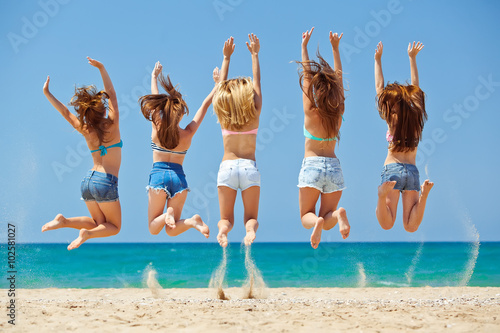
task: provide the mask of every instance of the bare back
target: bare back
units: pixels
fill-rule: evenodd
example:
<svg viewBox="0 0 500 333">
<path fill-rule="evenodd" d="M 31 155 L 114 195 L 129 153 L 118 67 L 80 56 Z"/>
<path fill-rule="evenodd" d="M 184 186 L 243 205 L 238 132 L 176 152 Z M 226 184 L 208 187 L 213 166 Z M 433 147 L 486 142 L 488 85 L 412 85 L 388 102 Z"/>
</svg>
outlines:
<svg viewBox="0 0 500 333">
<path fill-rule="evenodd" d="M 309 138 L 305 138 L 305 152 L 304 157 L 322 156 L 325 157 L 336 157 L 335 152 L 336 140 L 328 141 L 322 141 L 314 140 Z M 304 109 L 305 118 L 304 119 L 304 124 L 305 128 L 309 131 L 309 133 L 318 138 L 327 138 L 327 132 L 321 122 L 321 118 L 318 113 L 311 109 Z M 339 119 L 339 123 L 338 128 L 340 129 L 342 123 L 342 119 Z M 335 133 L 335 137 L 339 134 Z"/>
<path fill-rule="evenodd" d="M 184 154 L 179 154 L 164 152 L 153 150 L 153 162 L 167 162 L 174 163 L 182 165 L 186 155 Z M 193 136 L 193 135 L 189 130 L 183 129 L 179 127 L 179 144 L 174 148 L 169 150 L 176 152 L 181 152 L 186 151 L 190 148 Z M 152 133 L 151 137 L 153 142 L 157 145 L 164 148 L 160 142 L 158 138 L 156 126 L 152 123 Z"/>
<path fill-rule="evenodd" d="M 255 160 L 256 140 L 257 135 L 253 134 L 231 134 L 223 136 L 224 155 L 222 160 L 244 159 Z M 226 129 L 230 131 L 240 132 L 244 132 L 253 130 L 259 127 L 259 120 L 261 112 L 261 109 L 258 109 L 256 113 L 256 117 L 247 124 L 242 128 L 237 130 L 230 128 Z"/>
<path fill-rule="evenodd" d="M 118 177 L 118 175 L 121 163 L 121 148 L 112 148 L 107 150 L 107 154 L 102 156 L 99 151 L 91 153 L 94 165 L 92 170 L 111 174 Z M 120 135 L 119 126 L 116 120 L 110 127 L 105 137 L 107 143 L 100 143 L 97 134 L 92 131 L 81 131 L 86 141 L 89 150 L 97 150 L 102 145 L 106 147 L 119 143 L 121 139 Z"/>
</svg>

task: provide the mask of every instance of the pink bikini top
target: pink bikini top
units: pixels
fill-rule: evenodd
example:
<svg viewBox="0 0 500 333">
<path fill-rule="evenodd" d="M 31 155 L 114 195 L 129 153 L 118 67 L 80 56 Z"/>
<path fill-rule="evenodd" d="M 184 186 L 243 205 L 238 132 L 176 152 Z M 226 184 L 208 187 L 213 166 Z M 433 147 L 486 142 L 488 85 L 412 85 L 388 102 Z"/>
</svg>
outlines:
<svg viewBox="0 0 500 333">
<path fill-rule="evenodd" d="M 238 135 L 249 134 L 253 134 L 257 135 L 258 129 L 257 127 L 256 129 L 255 129 L 248 131 L 241 132 L 226 130 L 228 129 L 221 129 L 222 133 L 223 136 L 230 135 Z"/>
</svg>

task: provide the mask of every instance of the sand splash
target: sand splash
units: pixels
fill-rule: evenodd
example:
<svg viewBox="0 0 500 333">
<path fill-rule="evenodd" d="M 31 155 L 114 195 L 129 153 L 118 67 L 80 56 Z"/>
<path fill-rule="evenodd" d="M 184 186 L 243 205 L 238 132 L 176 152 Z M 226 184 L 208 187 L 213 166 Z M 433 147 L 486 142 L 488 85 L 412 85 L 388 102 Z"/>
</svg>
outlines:
<svg viewBox="0 0 500 333">
<path fill-rule="evenodd" d="M 262 275 L 260 271 L 256 266 L 252 258 L 251 253 L 251 246 L 245 246 L 245 265 L 247 272 L 247 277 L 243 286 L 243 299 L 258 299 L 267 297 L 267 287 L 263 279 Z"/>
<path fill-rule="evenodd" d="M 161 286 L 158 282 L 156 277 L 157 275 L 157 271 L 153 268 L 152 263 L 149 263 L 146 267 L 143 274 L 143 283 L 147 285 L 147 286 L 151 292 L 154 298 L 159 298 L 160 296 L 160 290 L 162 290 Z"/>
<path fill-rule="evenodd" d="M 415 269 L 420 260 L 421 255 L 423 247 L 423 241 L 421 241 L 418 247 L 412 260 L 412 262 L 405 275 L 407 279 L 408 284 L 411 285 L 414 275 Z"/>
<path fill-rule="evenodd" d="M 358 286 L 359 288 L 363 288 L 366 287 L 366 280 L 367 280 L 365 271 L 364 266 L 362 262 L 360 262 L 357 264 L 358 268 L 359 277 L 358 282 Z"/>
<path fill-rule="evenodd" d="M 458 286 L 467 286 L 473 274 L 477 260 L 480 245 L 479 238 L 479 234 L 469 215 L 465 213 L 465 222 L 468 229 L 468 234 L 474 240 L 470 246 L 469 251 L 469 259 L 466 265 L 463 277 Z"/>
<path fill-rule="evenodd" d="M 221 262 L 216 270 L 212 274 L 209 284 L 209 288 L 212 288 L 216 290 L 216 294 L 218 299 L 225 300 L 229 300 L 229 297 L 224 293 L 223 288 L 226 273 L 227 261 L 227 247 L 223 247 L 223 254 Z"/>
</svg>

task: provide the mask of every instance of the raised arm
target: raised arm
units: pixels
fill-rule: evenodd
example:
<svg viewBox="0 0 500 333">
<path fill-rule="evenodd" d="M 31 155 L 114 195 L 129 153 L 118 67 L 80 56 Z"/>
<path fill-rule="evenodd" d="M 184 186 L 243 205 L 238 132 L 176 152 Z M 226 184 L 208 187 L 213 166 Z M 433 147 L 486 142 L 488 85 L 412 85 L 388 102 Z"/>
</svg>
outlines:
<svg viewBox="0 0 500 333">
<path fill-rule="evenodd" d="M 235 48 L 234 39 L 235 38 L 231 37 L 229 39 L 225 41 L 223 49 L 223 61 L 219 75 L 219 82 L 227 80 L 229 67 L 230 59 L 231 56 Z M 217 70 L 219 73 L 218 69 Z"/>
<path fill-rule="evenodd" d="M 53 107 L 57 109 L 62 116 L 72 125 L 72 127 L 80 131 L 81 124 L 77 117 L 69 111 L 67 107 L 63 104 L 56 98 L 50 93 L 49 88 L 50 77 L 48 75 L 45 83 L 43 87 L 43 92 L 46 97 L 53 106 Z"/>
<path fill-rule="evenodd" d="M 302 33 L 301 54 L 301 58 L 303 70 L 302 83 L 303 95 L 302 93 L 304 111 L 307 111 L 311 109 L 313 105 L 306 93 L 309 89 L 311 78 L 310 74 L 306 74 L 310 69 L 308 51 L 307 46 L 310 39 L 311 35 L 314 30 L 314 26 L 310 30 Z"/>
<path fill-rule="evenodd" d="M 248 35 L 250 43 L 246 42 L 247 47 L 251 54 L 252 59 L 252 63 L 253 81 L 255 95 L 254 96 L 254 101 L 256 109 L 260 110 L 262 106 L 262 97 L 261 84 L 260 69 L 260 65 L 259 61 L 258 54 L 260 50 L 260 42 L 257 36 L 256 37 L 253 33 Z"/>
<path fill-rule="evenodd" d="M 157 83 L 157 79 L 160 74 L 162 70 L 162 66 L 159 61 L 155 63 L 155 66 L 152 73 L 151 82 L 151 94 L 159 94 L 158 84 Z"/>
<path fill-rule="evenodd" d="M 220 74 L 219 69 L 217 66 L 213 71 L 213 77 L 215 85 L 212 90 L 202 103 L 202 104 L 196 113 L 192 121 L 186 126 L 186 130 L 190 131 L 191 136 L 195 134 L 200 125 L 203 120 L 210 105 L 211 105 L 213 96 L 217 88 L 217 85 L 220 81 Z"/>
<path fill-rule="evenodd" d="M 342 32 L 339 36 L 338 33 L 332 33 L 332 31 L 330 31 L 329 35 L 329 39 L 332 46 L 333 55 L 334 61 L 334 68 L 337 73 L 338 73 L 342 87 L 342 95 L 344 91 L 343 86 L 342 71 L 342 67 L 339 50 L 339 44 L 343 34 Z"/>
<path fill-rule="evenodd" d="M 105 91 L 109 97 L 108 109 L 108 117 L 113 120 L 118 120 L 119 116 L 118 106 L 116 93 L 114 87 L 107 71 L 102 63 L 94 59 L 87 57 L 89 64 L 99 69 L 103 82 Z"/>
<path fill-rule="evenodd" d="M 417 43 L 413 42 L 413 44 L 409 42 L 408 49 L 408 53 L 410 62 L 411 76 L 411 84 L 414 85 L 419 86 L 419 80 L 417 67 L 416 58 L 417 54 L 423 49 L 424 45 L 420 42 Z"/>
<path fill-rule="evenodd" d="M 375 62 L 375 85 L 377 96 L 381 94 L 384 88 L 384 78 L 383 74 L 382 69 L 381 59 L 383 51 L 383 46 L 382 42 L 379 42 L 377 46 L 376 51 L 374 56 Z"/>
</svg>

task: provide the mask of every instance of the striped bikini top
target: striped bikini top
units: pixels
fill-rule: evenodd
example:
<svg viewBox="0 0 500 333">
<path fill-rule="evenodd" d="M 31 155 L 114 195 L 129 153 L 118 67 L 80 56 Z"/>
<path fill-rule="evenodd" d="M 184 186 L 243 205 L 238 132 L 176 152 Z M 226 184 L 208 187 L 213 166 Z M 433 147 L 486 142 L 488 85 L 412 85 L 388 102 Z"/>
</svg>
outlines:
<svg viewBox="0 0 500 333">
<path fill-rule="evenodd" d="M 164 147 L 159 146 L 152 141 L 151 142 L 151 147 L 153 151 L 157 151 L 162 152 L 176 154 L 181 155 L 185 155 L 187 152 L 187 150 L 183 151 L 173 151 L 168 149 L 162 148 Z"/>
</svg>

